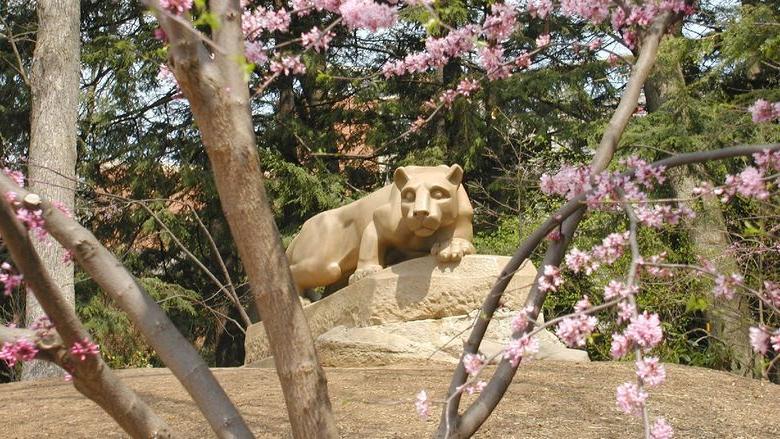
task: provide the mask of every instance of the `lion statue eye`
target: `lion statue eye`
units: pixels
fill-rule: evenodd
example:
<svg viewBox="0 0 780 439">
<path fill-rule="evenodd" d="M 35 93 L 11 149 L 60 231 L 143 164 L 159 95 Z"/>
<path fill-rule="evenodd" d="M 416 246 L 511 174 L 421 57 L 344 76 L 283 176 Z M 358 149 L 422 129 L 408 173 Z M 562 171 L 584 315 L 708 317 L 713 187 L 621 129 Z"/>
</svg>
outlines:
<svg viewBox="0 0 780 439">
<path fill-rule="evenodd" d="M 431 194 L 432 198 L 437 199 L 441 199 L 445 197 L 445 194 L 440 190 L 433 190 Z"/>
</svg>

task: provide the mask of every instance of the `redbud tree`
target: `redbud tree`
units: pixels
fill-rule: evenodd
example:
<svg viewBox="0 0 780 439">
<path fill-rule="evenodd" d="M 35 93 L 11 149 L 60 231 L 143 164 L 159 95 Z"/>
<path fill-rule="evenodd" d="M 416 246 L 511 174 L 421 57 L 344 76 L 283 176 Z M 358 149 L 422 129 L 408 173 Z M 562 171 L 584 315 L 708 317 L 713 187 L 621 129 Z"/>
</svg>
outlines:
<svg viewBox="0 0 780 439">
<path fill-rule="evenodd" d="M 500 2 L 456 25 L 441 17 L 437 3 L 421 0 L 379 2 L 372 0 L 296 0 L 270 8 L 237 1 L 148 0 L 144 2 L 159 24 L 156 34 L 169 56 L 159 75 L 175 82 L 191 111 L 210 162 L 220 201 L 248 278 L 254 300 L 267 331 L 295 437 L 337 436 L 325 379 L 291 278 L 265 189 L 252 118 L 253 100 L 263 95 L 273 82 L 307 71 L 302 54 L 327 50 L 338 31 L 381 33 L 402 25 L 400 15 L 422 10 L 441 31 L 426 38 L 423 50 L 387 61 L 368 81 L 436 71 L 456 59 L 473 66 L 473 73 L 433 99 L 398 139 L 420 130 L 459 100 L 471 98 L 485 86 L 532 69 L 537 55 L 555 45 L 556 35 L 544 32 L 520 46 L 509 43 L 509 37 L 555 16 L 608 32 L 612 42 L 631 52 L 631 73 L 589 166 L 565 166 L 555 174 L 541 176 L 540 187 L 545 194 L 566 199 L 562 206 L 522 242 L 483 303 L 447 392 L 439 396 L 429 389 L 417 394 L 415 405 L 421 416 L 429 416 L 433 402 L 441 403 L 439 437 L 467 437 L 475 433 L 496 407 L 520 366 L 539 348 L 533 335 L 548 326 L 569 346 L 582 348 L 603 317 L 616 319 L 618 331 L 611 335 L 613 358 L 632 358 L 636 373 L 615 390 L 617 409 L 641 419 L 647 438 L 670 438 L 673 427 L 649 409 L 650 389 L 663 384 L 667 373 L 653 350 L 665 339 L 658 315 L 641 309 L 637 302 L 649 276 L 668 276 L 676 270 L 696 270 L 715 279 L 714 295 L 728 299 L 745 292 L 776 312 L 778 305 L 778 283 L 768 282 L 758 288 L 748 285 L 739 273 L 719 273 L 706 261 L 695 267 L 669 264 L 663 254 L 644 255 L 637 239 L 638 229 L 679 224 L 694 213 L 674 200 L 654 200 L 648 193 L 664 183 L 669 168 L 742 156 L 752 158 L 754 164 L 726 178 L 720 186 L 701 186 L 697 194 L 715 194 L 725 202 L 737 196 L 768 202 L 775 200 L 780 158 L 780 144 L 745 145 L 670 156 L 652 164 L 635 157 L 613 163 L 621 137 L 638 106 L 642 88 L 656 61 L 659 44 L 670 27 L 695 11 L 696 4 L 682 0 L 615 1 L 611 0 Z M 77 389 L 100 404 L 128 433 L 136 437 L 163 436 L 175 433 L 113 375 L 72 310 L 65 306 L 32 247 L 31 240 L 51 240 L 66 248 L 70 259 L 79 264 L 121 307 L 187 390 L 219 437 L 252 437 L 243 419 L 197 354 L 153 300 L 107 249 L 56 204 L 25 190 L 23 176 L 9 170 L 0 179 L 1 202 L 0 229 L 12 260 L 1 265 L 0 278 L 9 294 L 23 281 L 36 294 L 49 318 L 26 328 L 0 328 L 1 358 L 9 364 L 41 357 L 64 367 Z M 547 246 L 528 300 L 512 321 L 513 335 L 498 358 L 487 359 L 478 348 L 512 274 L 542 244 Z M 621 258 L 630 258 L 628 271 L 601 290 L 583 296 L 572 313 L 537 325 L 537 319 L 546 297 L 561 288 L 570 273 L 591 274 Z M 583 216 L 596 209 L 623 216 L 627 230 L 606 235 L 600 244 L 588 249 L 568 248 Z M 780 349 L 780 331 L 763 321 L 751 328 L 750 337 L 755 352 L 768 356 Z M 780 115 L 779 104 L 759 99 L 748 110 L 756 123 L 775 123 Z M 293 33 L 294 23 L 316 16 L 319 24 Z M 598 38 L 588 42 L 588 50 L 597 50 L 606 42 Z M 492 359 L 499 363 L 489 379 L 485 367 Z M 461 410 L 463 392 L 477 397 Z M 611 52 L 608 62 L 618 62 L 618 52 Z"/>
</svg>

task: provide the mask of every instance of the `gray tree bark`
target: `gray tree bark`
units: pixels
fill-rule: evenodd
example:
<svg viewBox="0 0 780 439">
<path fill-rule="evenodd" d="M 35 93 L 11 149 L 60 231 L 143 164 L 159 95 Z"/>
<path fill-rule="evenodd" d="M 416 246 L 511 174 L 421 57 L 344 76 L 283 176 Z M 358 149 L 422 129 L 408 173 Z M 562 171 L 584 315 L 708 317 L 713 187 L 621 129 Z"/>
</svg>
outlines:
<svg viewBox="0 0 780 439">
<path fill-rule="evenodd" d="M 712 324 L 711 333 L 715 339 L 721 341 L 729 351 L 731 371 L 741 375 L 749 375 L 753 368 L 753 356 L 749 341 L 750 310 L 747 298 L 739 296 L 733 300 L 715 300 L 707 316 Z M 728 248 L 730 243 L 727 234 L 726 224 L 720 204 L 716 197 L 712 194 L 703 197 L 699 205 L 695 206 L 688 202 L 681 202 L 696 210 L 697 216 L 688 223 L 688 232 L 694 247 L 695 253 L 713 262 L 719 272 L 727 275 L 733 273 L 739 272 L 739 267 L 734 257 L 729 255 Z M 672 96 L 685 88 L 685 80 L 679 60 L 673 60 L 665 64 L 657 63 L 644 88 L 648 113 L 663 111 L 662 106 Z M 701 164 L 669 170 L 670 182 L 678 198 L 691 199 L 694 188 L 703 182 L 712 184 Z M 673 31 L 676 37 L 681 37 L 681 30 L 679 27 Z"/>
<path fill-rule="evenodd" d="M 51 200 L 59 201 L 69 209 L 73 210 L 75 190 L 76 130 L 80 72 L 80 6 L 78 0 L 37 0 L 38 22 L 37 38 L 30 75 L 30 83 L 32 95 L 31 122 L 31 134 L 28 175 L 31 190 Z M 48 239 L 42 242 L 35 241 L 35 246 L 46 267 L 72 307 L 75 303 L 73 276 L 73 264 L 63 264 L 64 249 Z M 59 368 L 48 362 L 35 361 L 24 363 L 21 379 L 28 380 L 56 376 L 62 373 Z M 26 320 L 28 326 L 45 313 L 33 294 L 28 291 L 26 306 Z"/>
</svg>

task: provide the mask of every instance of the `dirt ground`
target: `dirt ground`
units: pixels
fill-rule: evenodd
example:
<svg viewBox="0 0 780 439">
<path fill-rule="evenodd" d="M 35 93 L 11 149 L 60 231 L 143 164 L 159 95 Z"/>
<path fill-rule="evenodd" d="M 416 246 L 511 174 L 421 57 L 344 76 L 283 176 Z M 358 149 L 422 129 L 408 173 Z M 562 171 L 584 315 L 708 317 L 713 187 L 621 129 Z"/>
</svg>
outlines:
<svg viewBox="0 0 780 439">
<path fill-rule="evenodd" d="M 622 414 L 615 408 L 614 397 L 616 385 L 631 379 L 632 367 L 627 363 L 560 363 L 539 361 L 523 367 L 497 410 L 476 436 L 495 438 L 609 438 L 642 437 L 639 420 Z M 705 369 L 667 365 L 668 381 L 650 394 L 651 413 L 664 415 L 676 430 L 676 438 L 780 438 L 780 386 Z M 442 397 L 451 373 L 445 368 L 394 368 L 360 369 L 332 368 L 327 370 L 330 393 L 342 438 L 415 438 L 430 437 L 436 426 L 434 419 L 424 422 L 417 417 L 413 405 L 414 395 L 424 387 L 433 397 Z M 5 415 L 0 422 L 0 438 L 49 437 L 78 437 L 105 438 L 124 437 L 123 433 L 96 405 L 76 392 L 70 383 L 52 380 L 32 383 L 0 384 L 0 409 Z M 216 375 L 259 438 L 282 438 L 290 436 L 280 388 L 273 369 L 215 369 Z M 185 438 L 212 437 L 210 430 L 182 388 L 167 369 L 137 369 L 118 372 L 120 376 Z M 431 418 L 438 419 L 438 407 Z"/>
</svg>

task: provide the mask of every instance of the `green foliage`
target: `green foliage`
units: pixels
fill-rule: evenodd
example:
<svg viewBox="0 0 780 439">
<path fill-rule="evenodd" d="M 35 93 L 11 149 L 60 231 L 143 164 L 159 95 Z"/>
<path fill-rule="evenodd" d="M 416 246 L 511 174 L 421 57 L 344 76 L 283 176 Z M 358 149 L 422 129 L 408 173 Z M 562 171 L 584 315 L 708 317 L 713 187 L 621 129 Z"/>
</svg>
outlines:
<svg viewBox="0 0 780 439">
<path fill-rule="evenodd" d="M 77 312 L 80 318 L 101 348 L 103 356 L 109 366 L 113 368 L 140 367 L 163 367 L 162 361 L 143 339 L 140 333 L 133 327 L 125 313 L 119 309 L 99 291 L 91 281 L 85 281 L 78 287 L 77 304 Z M 179 331 L 194 343 L 200 338 L 205 339 L 211 327 L 208 317 L 197 303 L 200 299 L 197 293 L 177 285 L 164 282 L 157 278 L 141 278 L 137 281 L 161 307 L 171 319 Z M 213 352 L 201 352 L 206 358 L 213 356 Z"/>
</svg>

